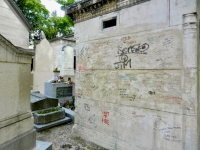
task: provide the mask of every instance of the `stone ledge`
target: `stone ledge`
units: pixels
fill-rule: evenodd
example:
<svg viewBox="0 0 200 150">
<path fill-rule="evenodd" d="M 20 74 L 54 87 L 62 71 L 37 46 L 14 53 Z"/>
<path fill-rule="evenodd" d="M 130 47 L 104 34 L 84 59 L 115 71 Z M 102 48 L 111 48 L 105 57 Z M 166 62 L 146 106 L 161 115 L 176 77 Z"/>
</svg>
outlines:
<svg viewBox="0 0 200 150">
<path fill-rule="evenodd" d="M 0 145 L 0 150 L 30 150 L 36 146 L 36 133 L 34 129 L 33 129 L 9 141 Z"/>
<path fill-rule="evenodd" d="M 52 143 L 40 141 L 36 140 L 36 147 L 31 150 L 52 150 Z"/>
<path fill-rule="evenodd" d="M 71 122 L 71 119 L 68 117 L 63 118 L 65 119 L 57 120 L 57 121 L 42 125 L 38 125 L 34 124 L 34 128 L 37 130 L 35 131 L 39 131 L 47 129 L 58 125 L 66 123 Z"/>
<path fill-rule="evenodd" d="M 3 36 L 0 33 L 0 40 L 1 46 L 0 44 L 1 49 L 2 53 L 1 51 L 0 62 L 4 62 L 19 63 L 24 63 L 31 64 L 31 59 L 33 55 L 34 57 L 35 52 L 32 50 L 26 49 L 19 47 L 18 47 L 14 45 L 8 40 Z"/>
<path fill-rule="evenodd" d="M 5 119 L 0 121 L 0 129 L 15 123 L 18 122 L 19 122 L 28 118 L 31 118 L 32 116 L 33 115 L 29 112 L 19 115 L 14 116 L 10 118 Z"/>
</svg>

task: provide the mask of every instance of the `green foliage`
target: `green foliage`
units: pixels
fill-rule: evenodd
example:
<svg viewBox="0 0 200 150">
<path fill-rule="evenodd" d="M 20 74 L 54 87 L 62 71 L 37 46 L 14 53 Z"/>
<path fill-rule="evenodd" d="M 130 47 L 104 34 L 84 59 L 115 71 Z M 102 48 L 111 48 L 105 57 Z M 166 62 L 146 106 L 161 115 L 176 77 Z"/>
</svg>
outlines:
<svg viewBox="0 0 200 150">
<path fill-rule="evenodd" d="M 49 17 L 49 11 L 44 7 L 46 6 L 42 5 L 40 0 L 13 0 L 17 5 L 25 16 L 29 22 L 33 27 L 34 28 L 39 28 L 44 24 L 46 24 L 46 21 Z"/>
<path fill-rule="evenodd" d="M 72 4 L 76 2 L 73 0 L 56 0 L 58 3 L 62 5 L 62 7 L 63 11 L 66 7 L 67 6 L 71 5 Z"/>
<path fill-rule="evenodd" d="M 63 35 L 72 34 L 73 33 L 71 27 L 73 27 L 74 24 L 73 23 L 70 17 L 66 16 L 63 17 L 53 16 L 48 19 L 48 21 L 49 23 L 44 27 L 42 29 L 44 32 L 47 38 L 47 39 L 51 39 L 56 37 L 56 35 L 61 34 L 59 35 Z"/>
<path fill-rule="evenodd" d="M 76 136 L 75 139 L 75 140 L 80 141 L 81 139 L 81 137 L 80 136 Z"/>
<path fill-rule="evenodd" d="M 41 30 L 43 30 L 45 34 L 47 39 L 51 39 L 56 37 L 57 35 L 61 36 L 63 35 L 72 34 L 73 33 L 71 28 L 72 28 L 74 24 L 69 16 L 59 17 L 57 16 L 57 12 L 55 11 L 51 14 L 52 16 L 49 15 L 49 11 L 47 10 L 43 4 L 41 4 L 41 0 L 13 0 L 17 5 L 25 16 L 34 29 L 30 32 L 30 39 L 33 43 L 33 39 L 35 39 L 39 40 L 39 34 Z"/>
<path fill-rule="evenodd" d="M 40 114 L 44 114 L 52 112 L 62 110 L 59 108 L 51 108 L 53 109 L 45 110 L 43 110 L 36 113 Z"/>
</svg>

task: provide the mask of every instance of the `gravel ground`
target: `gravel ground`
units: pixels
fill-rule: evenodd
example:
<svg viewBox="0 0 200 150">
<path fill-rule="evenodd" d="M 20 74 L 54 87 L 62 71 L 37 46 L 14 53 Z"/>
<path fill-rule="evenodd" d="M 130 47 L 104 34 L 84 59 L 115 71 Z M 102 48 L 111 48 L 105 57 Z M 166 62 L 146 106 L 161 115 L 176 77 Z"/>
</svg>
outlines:
<svg viewBox="0 0 200 150">
<path fill-rule="evenodd" d="M 52 144 L 53 150 L 107 150 L 84 140 L 79 137 L 72 138 L 74 137 L 71 136 L 72 126 L 73 128 L 73 123 L 68 123 L 70 124 L 65 124 L 58 126 L 45 130 L 41 131 L 36 133 L 36 136 L 37 140 L 51 142 Z"/>
</svg>

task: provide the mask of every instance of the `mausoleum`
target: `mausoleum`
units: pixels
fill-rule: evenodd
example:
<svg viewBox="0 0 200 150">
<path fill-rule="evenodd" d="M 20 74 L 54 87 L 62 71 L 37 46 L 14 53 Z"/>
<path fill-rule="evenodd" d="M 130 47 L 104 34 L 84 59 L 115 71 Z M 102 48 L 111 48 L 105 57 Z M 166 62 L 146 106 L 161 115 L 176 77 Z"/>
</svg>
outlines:
<svg viewBox="0 0 200 150">
<path fill-rule="evenodd" d="M 87 0 L 81 1 L 69 6 L 66 10 L 66 14 L 73 18 L 75 25 L 76 51 L 77 60 L 76 87 L 76 99 L 75 122 L 73 129 L 73 135 L 81 137 L 111 150 L 200 150 L 199 121 L 200 123 L 199 109 L 199 40 L 200 1 L 196 0 Z"/>
</svg>

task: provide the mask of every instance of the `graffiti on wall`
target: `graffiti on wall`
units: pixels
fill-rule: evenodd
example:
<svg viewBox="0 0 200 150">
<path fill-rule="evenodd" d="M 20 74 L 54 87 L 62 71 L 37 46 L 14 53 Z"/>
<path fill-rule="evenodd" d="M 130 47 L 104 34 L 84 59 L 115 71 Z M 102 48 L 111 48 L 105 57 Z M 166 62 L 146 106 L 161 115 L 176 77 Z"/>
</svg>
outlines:
<svg viewBox="0 0 200 150">
<path fill-rule="evenodd" d="M 102 123 L 109 125 L 109 119 L 108 121 L 109 112 L 105 112 L 104 110 L 103 114 Z"/>
<path fill-rule="evenodd" d="M 88 122 L 94 126 L 96 128 L 97 128 L 96 119 L 95 113 L 94 116 L 93 114 L 90 118 L 89 116 Z"/>
<path fill-rule="evenodd" d="M 131 59 L 129 59 L 128 54 L 147 54 L 147 52 L 146 52 L 149 48 L 149 44 L 145 43 L 143 44 L 138 44 L 132 45 L 128 47 L 123 48 L 119 46 L 118 47 L 118 52 L 117 57 L 120 59 L 118 59 L 119 61 L 114 63 L 115 69 L 125 69 L 127 65 L 130 69 L 131 67 Z"/>
</svg>

